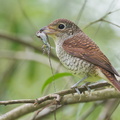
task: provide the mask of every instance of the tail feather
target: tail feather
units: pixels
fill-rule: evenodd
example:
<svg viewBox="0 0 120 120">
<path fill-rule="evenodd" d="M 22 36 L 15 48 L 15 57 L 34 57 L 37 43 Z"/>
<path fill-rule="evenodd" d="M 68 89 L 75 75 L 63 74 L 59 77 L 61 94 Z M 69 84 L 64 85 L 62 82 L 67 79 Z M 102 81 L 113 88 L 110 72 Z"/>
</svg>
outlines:
<svg viewBox="0 0 120 120">
<path fill-rule="evenodd" d="M 120 93 L 120 85 L 119 81 L 118 81 L 115 79 L 110 81 L 115 88 L 117 88 L 117 89 Z"/>
<path fill-rule="evenodd" d="M 116 78 L 114 74 L 106 70 L 101 68 L 101 70 L 106 77 L 113 86 L 120 92 L 120 83 Z"/>
</svg>

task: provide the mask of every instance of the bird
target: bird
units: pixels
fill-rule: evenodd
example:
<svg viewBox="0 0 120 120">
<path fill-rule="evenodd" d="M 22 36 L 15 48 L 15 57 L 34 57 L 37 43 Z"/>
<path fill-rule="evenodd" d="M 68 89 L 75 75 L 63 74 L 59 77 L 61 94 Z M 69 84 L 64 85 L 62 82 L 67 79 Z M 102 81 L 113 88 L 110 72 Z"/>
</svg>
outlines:
<svg viewBox="0 0 120 120">
<path fill-rule="evenodd" d="M 71 87 L 73 88 L 77 88 L 78 84 L 83 81 L 91 82 L 95 82 L 101 79 L 103 79 L 110 83 L 113 86 L 120 92 L 120 84 L 116 77 L 116 76 L 120 77 L 120 76 L 113 66 L 112 65 L 109 60 L 105 55 L 100 49 L 94 41 L 90 38 L 73 22 L 67 19 L 59 19 L 55 20 L 48 25 L 40 29 L 38 32 L 42 32 L 44 33 L 53 39 L 55 43 L 56 52 L 57 56 L 62 64 L 74 75 L 78 77 L 79 77 L 80 80 Z M 78 89 L 75 90 L 78 91 Z"/>
</svg>

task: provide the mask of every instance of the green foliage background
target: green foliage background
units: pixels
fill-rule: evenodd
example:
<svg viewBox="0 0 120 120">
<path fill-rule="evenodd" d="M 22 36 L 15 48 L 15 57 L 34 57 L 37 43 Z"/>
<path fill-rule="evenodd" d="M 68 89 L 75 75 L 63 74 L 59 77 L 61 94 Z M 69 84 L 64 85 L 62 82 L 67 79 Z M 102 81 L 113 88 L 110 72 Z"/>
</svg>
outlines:
<svg viewBox="0 0 120 120">
<path fill-rule="evenodd" d="M 60 78 L 55 81 L 55 90 L 54 88 L 54 84 L 49 84 L 41 94 L 42 87 L 46 80 L 52 76 L 50 65 L 40 62 L 33 61 L 29 60 L 17 60 L 9 59 L 9 57 L 4 57 L 8 55 L 7 51 L 15 52 L 16 54 L 21 51 L 24 53 L 29 52 L 36 53 L 37 55 L 41 54 L 40 59 L 41 61 L 45 55 L 38 52 L 33 49 L 29 48 L 24 45 L 6 39 L 0 38 L 0 100 L 26 99 L 34 99 L 42 96 L 46 94 L 53 93 L 57 91 L 65 89 L 70 88 L 71 85 L 75 83 L 76 79 L 69 77 Z M 42 43 L 35 35 L 38 30 L 43 27 L 47 25 L 54 20 L 60 18 L 66 18 L 76 22 L 80 10 L 84 2 L 83 0 L 23 0 L 0 0 L 0 34 L 7 34 L 11 36 L 16 36 L 41 48 L 42 47 Z M 98 19 L 104 15 L 108 12 L 120 9 L 120 2 L 116 0 L 115 1 L 107 0 L 94 0 L 92 1 L 88 1 L 82 14 L 79 24 L 80 28 L 97 43 L 107 56 L 118 71 L 120 72 L 120 28 L 110 24 L 103 22 L 96 23 L 92 25 L 85 29 L 82 29 L 89 23 Z M 67 106 L 57 111 L 57 119 L 60 120 L 62 119 L 67 120 L 67 119 L 74 120 L 79 120 L 81 115 L 91 106 L 94 104 L 92 103 L 82 103 L 84 104 L 79 104 Z M 120 26 L 120 11 L 116 11 L 105 18 L 105 19 L 114 23 Z M 95 120 L 99 115 L 101 111 L 104 106 L 100 104 L 95 110 L 86 120 Z M 4 106 L 0 105 L 0 115 L 14 108 L 19 105 L 12 105 Z M 61 72 L 63 66 L 59 67 L 59 61 L 51 57 L 51 62 L 54 59 L 58 64 L 58 66 L 53 66 L 53 71 Z M 116 120 L 120 119 L 119 115 L 120 107 L 118 107 L 112 116 Z M 19 119 L 23 120 L 30 117 L 29 115 Z M 53 114 L 47 118 L 49 119 L 53 119 Z M 53 47 L 54 45 L 51 38 L 50 40 Z M 52 53 L 55 54 L 55 50 L 52 50 Z M 45 58 L 49 62 L 48 57 Z M 10 57 L 14 58 L 14 55 Z M 61 71 L 58 70 L 61 69 Z"/>
</svg>

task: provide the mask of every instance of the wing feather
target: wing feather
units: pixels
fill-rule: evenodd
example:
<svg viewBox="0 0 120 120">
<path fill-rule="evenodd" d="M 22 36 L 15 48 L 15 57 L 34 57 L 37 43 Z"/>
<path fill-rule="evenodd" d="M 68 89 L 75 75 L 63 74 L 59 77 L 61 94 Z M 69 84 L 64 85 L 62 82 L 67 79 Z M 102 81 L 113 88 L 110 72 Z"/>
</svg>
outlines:
<svg viewBox="0 0 120 120">
<path fill-rule="evenodd" d="M 118 75 L 116 76 L 120 76 L 117 72 L 113 67 L 106 56 L 102 53 L 98 46 L 86 35 L 82 32 L 81 32 L 66 40 L 64 42 L 62 46 L 65 51 L 69 54 L 71 54 L 71 55 L 85 60 L 93 64 L 105 69 L 106 70 L 112 73 Z"/>
</svg>

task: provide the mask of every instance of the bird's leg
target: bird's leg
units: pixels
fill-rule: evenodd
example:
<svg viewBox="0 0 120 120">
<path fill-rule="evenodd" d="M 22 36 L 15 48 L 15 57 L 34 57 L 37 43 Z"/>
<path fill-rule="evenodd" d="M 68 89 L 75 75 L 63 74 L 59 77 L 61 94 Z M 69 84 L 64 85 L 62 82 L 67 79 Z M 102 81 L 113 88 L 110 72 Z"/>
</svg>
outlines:
<svg viewBox="0 0 120 120">
<path fill-rule="evenodd" d="M 85 77 L 78 81 L 78 82 L 71 86 L 71 88 L 74 88 L 78 86 L 78 84 L 79 84 L 87 78 L 87 76 L 85 76 Z"/>
<path fill-rule="evenodd" d="M 87 76 L 85 76 L 85 77 L 78 81 L 78 82 L 71 86 L 72 90 L 74 88 L 79 95 L 80 93 L 80 92 L 77 87 L 78 85 L 79 84 L 87 78 Z"/>
<path fill-rule="evenodd" d="M 83 85 L 88 91 L 90 94 L 91 89 L 87 86 L 91 83 L 89 82 L 87 82 L 84 84 Z"/>
</svg>

